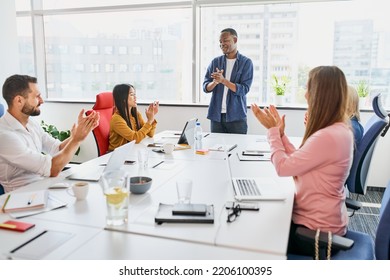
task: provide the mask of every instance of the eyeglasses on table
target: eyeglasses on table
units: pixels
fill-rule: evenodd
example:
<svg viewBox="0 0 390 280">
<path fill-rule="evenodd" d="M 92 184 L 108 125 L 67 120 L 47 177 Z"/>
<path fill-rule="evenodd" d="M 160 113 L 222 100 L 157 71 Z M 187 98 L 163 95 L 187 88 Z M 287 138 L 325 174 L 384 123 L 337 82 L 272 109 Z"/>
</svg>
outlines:
<svg viewBox="0 0 390 280">
<path fill-rule="evenodd" d="M 227 218 L 227 222 L 230 223 L 234 222 L 241 213 L 241 208 L 239 204 L 235 205 L 233 203 L 233 207 L 229 209 L 228 215 Z"/>
</svg>

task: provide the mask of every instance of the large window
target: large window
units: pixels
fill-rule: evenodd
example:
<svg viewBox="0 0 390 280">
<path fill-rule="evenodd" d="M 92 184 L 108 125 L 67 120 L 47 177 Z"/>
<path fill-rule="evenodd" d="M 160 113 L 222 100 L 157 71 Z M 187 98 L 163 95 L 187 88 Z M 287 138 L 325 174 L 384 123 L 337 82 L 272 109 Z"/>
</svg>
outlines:
<svg viewBox="0 0 390 280">
<path fill-rule="evenodd" d="M 47 74 L 47 82 L 54 86 L 48 91 L 48 98 L 75 100 L 92 100 L 98 92 L 112 90 L 113 85 L 120 83 L 130 83 L 135 85 L 140 100 L 153 100 L 158 99 L 164 102 L 191 102 L 191 90 L 178 93 L 178 89 L 191 85 L 191 48 L 192 44 L 191 31 L 190 9 L 170 9 L 162 13 L 158 10 L 138 11 L 128 11 L 97 13 L 87 13 L 64 15 L 49 15 L 44 17 L 46 54 L 46 63 L 53 64 L 91 65 L 83 70 L 79 67 L 77 71 L 65 71 L 61 68 Z M 155 72 L 147 71 L 150 64 L 154 65 Z M 150 82 L 156 83 L 158 87 L 149 87 Z"/>
<path fill-rule="evenodd" d="M 18 22 L 19 48 L 21 55 L 21 70 L 29 74 L 38 73 L 40 81 L 44 80 L 46 86 L 43 90 L 49 99 L 72 100 L 93 100 L 99 91 L 112 90 L 112 86 L 118 83 L 133 83 L 136 87 L 139 101 L 159 100 L 163 103 L 185 103 L 208 104 L 210 95 L 202 92 L 202 84 L 206 68 L 213 58 L 220 55 L 219 40 L 220 31 L 228 26 L 238 31 L 238 51 L 252 59 L 254 66 L 254 80 L 248 96 L 248 103 L 269 104 L 277 101 L 272 85 L 273 77 L 282 78 L 288 81 L 283 105 L 293 107 L 305 107 L 304 94 L 308 71 L 317 65 L 337 65 L 342 69 L 351 85 L 367 84 L 371 94 L 383 93 L 385 106 L 390 109 L 390 27 L 384 7 L 385 0 L 362 1 L 364 0 L 312 2 L 306 0 L 285 4 L 280 0 L 274 3 L 250 0 L 244 5 L 239 1 L 227 0 L 221 5 L 219 0 L 177 1 L 151 0 L 147 1 L 58 1 L 32 0 L 33 18 L 26 2 L 19 0 Z M 34 48 L 33 35 L 37 42 L 44 42 L 43 47 Z M 45 62 L 34 61 L 34 57 Z"/>
<path fill-rule="evenodd" d="M 19 60 L 21 73 L 29 75 L 36 76 L 35 65 L 34 54 L 34 50 L 32 30 L 31 21 L 31 17 L 18 17 L 17 20 L 18 45 L 19 51 Z"/>
</svg>

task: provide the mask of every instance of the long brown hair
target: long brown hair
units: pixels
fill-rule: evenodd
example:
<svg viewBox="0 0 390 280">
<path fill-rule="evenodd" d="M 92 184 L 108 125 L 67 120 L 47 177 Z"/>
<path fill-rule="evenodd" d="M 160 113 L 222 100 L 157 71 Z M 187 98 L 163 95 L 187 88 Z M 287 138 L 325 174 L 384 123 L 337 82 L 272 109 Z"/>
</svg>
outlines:
<svg viewBox="0 0 390 280">
<path fill-rule="evenodd" d="M 134 88 L 132 85 L 128 84 L 119 84 L 115 86 L 113 90 L 113 94 L 115 106 L 120 115 L 126 122 L 129 127 L 134 130 L 138 130 L 140 129 L 140 125 L 137 114 L 137 107 L 132 107 L 130 111 L 129 108 L 128 103 L 128 99 L 130 88 Z M 136 128 L 132 128 L 130 119 L 130 115 L 133 116 L 136 122 Z"/>
<path fill-rule="evenodd" d="M 349 85 L 348 86 L 348 99 L 347 112 L 346 112 L 349 117 L 350 118 L 355 117 L 360 121 L 359 101 L 359 97 L 357 92 L 355 88 L 353 86 Z"/>
<path fill-rule="evenodd" d="M 308 120 L 305 132 L 301 146 L 303 146 L 307 139 L 312 135 L 319 130 L 338 122 L 343 122 L 347 123 L 348 119 L 346 112 L 348 98 L 346 77 L 343 72 L 336 66 L 320 66 L 313 69 L 309 72 L 309 77 L 307 86 Z"/>
</svg>

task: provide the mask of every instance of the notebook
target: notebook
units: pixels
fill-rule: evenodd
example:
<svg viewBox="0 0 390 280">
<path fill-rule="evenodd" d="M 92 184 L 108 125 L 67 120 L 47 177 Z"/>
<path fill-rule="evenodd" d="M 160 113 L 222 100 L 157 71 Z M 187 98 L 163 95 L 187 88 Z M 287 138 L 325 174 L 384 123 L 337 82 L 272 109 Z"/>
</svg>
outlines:
<svg viewBox="0 0 390 280">
<path fill-rule="evenodd" d="M 2 212 L 8 213 L 18 211 L 25 211 L 43 208 L 45 207 L 48 199 L 48 190 L 35 190 L 37 191 L 22 192 L 18 192 L 9 194 L 2 208 Z"/>
<path fill-rule="evenodd" d="M 284 194 L 278 189 L 276 184 L 272 178 L 268 178 L 252 177 L 245 178 L 233 177 L 232 174 L 230 161 L 226 151 L 225 150 L 229 177 L 231 180 L 235 194 L 235 199 L 239 201 L 249 201 L 272 200 L 285 200 L 286 198 Z"/>
<path fill-rule="evenodd" d="M 68 176 L 67 178 L 71 180 L 90 181 L 97 182 L 100 178 L 103 173 L 104 172 L 108 171 L 121 169 L 127 157 L 130 153 L 134 145 L 135 140 L 117 148 L 112 152 L 111 151 L 111 156 L 107 162 L 106 166 L 100 166 L 92 167 L 87 165 L 83 166 L 83 165 L 75 172 Z"/>
</svg>

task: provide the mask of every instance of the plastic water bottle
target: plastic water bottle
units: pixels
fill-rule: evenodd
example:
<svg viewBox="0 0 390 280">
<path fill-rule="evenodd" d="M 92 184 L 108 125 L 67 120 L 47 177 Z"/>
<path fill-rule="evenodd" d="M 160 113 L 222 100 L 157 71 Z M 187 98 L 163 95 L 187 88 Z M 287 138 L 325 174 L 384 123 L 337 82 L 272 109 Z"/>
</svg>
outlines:
<svg viewBox="0 0 390 280">
<path fill-rule="evenodd" d="M 197 122 L 195 127 L 194 136 L 195 142 L 194 140 L 195 146 L 195 151 L 203 149 L 202 148 L 202 129 L 200 123 L 201 122 Z"/>
</svg>

